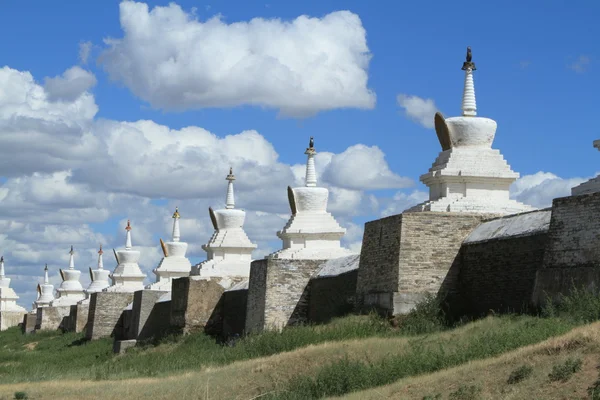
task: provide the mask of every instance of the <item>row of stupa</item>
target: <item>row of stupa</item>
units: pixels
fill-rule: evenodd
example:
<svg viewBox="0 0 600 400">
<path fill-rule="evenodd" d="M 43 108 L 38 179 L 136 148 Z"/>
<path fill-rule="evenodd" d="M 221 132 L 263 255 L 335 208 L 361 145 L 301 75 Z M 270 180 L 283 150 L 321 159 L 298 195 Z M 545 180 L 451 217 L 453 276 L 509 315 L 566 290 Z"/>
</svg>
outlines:
<svg viewBox="0 0 600 400">
<path fill-rule="evenodd" d="M 465 72 L 462 102 L 462 116 L 445 119 L 440 112 L 435 114 L 435 129 L 442 149 L 432 166 L 420 179 L 429 189 L 429 200 L 404 212 L 462 212 L 492 214 L 512 214 L 535 209 L 509 198 L 509 187 L 520 175 L 512 170 L 498 150 L 491 148 L 498 125 L 493 119 L 478 117 L 473 75 L 476 68 L 469 48 L 462 68 Z M 193 275 L 208 276 L 239 275 L 248 276 L 252 251 L 257 247 L 248 238 L 243 229 L 245 211 L 235 209 L 233 187 L 234 176 L 230 170 L 225 209 L 209 212 L 215 231 L 208 243 L 202 247 L 207 253 L 207 260 L 193 267 L 186 257 L 187 243 L 180 241 L 179 212 L 175 211 L 172 241 L 164 243 L 161 239 L 164 257 L 154 272 L 157 276 L 156 282 L 150 285 L 149 289 L 170 290 L 172 278 Z M 277 235 L 283 242 L 282 249 L 271 254 L 267 258 L 314 259 L 331 259 L 352 254 L 339 243 L 345 231 L 327 211 L 329 189 L 317 186 L 314 157 L 316 153 L 312 136 L 306 152 L 307 158 L 305 187 L 287 188 L 292 217 Z M 56 299 L 52 299 L 52 286 L 45 275 L 44 284 L 39 286 L 38 306 L 82 300 L 86 293 L 99 290 L 114 291 L 134 291 L 144 289 L 145 274 L 140 270 L 138 263 L 140 253 L 132 248 L 131 227 L 128 221 L 125 249 L 114 252 L 118 266 L 111 275 L 112 285 L 108 282 L 109 274 L 102 268 L 102 250 L 99 251 L 98 269 L 91 271 L 92 283 L 85 292 L 79 282 L 79 272 L 74 270 L 72 253 L 69 269 L 62 272 L 63 280 Z"/>
</svg>

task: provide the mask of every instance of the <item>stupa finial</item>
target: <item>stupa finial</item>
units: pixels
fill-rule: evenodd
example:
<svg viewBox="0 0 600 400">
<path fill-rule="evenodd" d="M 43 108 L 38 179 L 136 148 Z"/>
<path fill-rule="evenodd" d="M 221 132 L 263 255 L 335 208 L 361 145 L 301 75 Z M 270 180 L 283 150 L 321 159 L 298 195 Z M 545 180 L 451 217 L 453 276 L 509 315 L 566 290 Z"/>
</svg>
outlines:
<svg viewBox="0 0 600 400">
<path fill-rule="evenodd" d="M 100 244 L 98 254 L 98 268 L 99 270 L 103 270 L 103 255 L 102 244 Z"/>
<path fill-rule="evenodd" d="M 472 60 L 472 55 L 471 48 L 467 46 L 467 51 L 466 60 L 463 64 L 462 70 L 466 71 L 465 72 L 465 80 L 464 87 L 462 104 L 463 116 L 477 116 L 476 109 L 477 111 L 475 93 L 473 77 L 473 71 L 476 70 L 475 64 Z"/>
<path fill-rule="evenodd" d="M 44 284 L 48 284 L 49 283 L 48 268 L 47 264 L 45 264 L 44 275 Z"/>
<path fill-rule="evenodd" d="M 101 245 L 100 243 L 99 248 L 98 254 L 101 255 L 103 254 L 102 243 Z"/>
<path fill-rule="evenodd" d="M 4 262 L 4 258 L 2 255 L 0 258 L 0 277 L 4 277 L 5 275 Z"/>
<path fill-rule="evenodd" d="M 173 224 L 172 237 L 172 241 L 175 242 L 179 242 L 180 238 L 180 228 L 179 223 L 180 215 L 178 211 L 178 207 L 176 207 L 175 213 L 174 213 L 172 218 L 174 219 Z"/>
<path fill-rule="evenodd" d="M 307 155 L 306 176 L 306 187 L 315 187 L 317 183 L 316 175 L 316 171 L 314 161 L 314 157 L 316 153 L 314 146 L 314 139 L 311 135 L 309 142 L 309 146 L 304 153 Z"/>
<path fill-rule="evenodd" d="M 132 228 L 130 224 L 130 220 L 128 218 L 127 222 L 126 231 L 126 242 L 125 249 L 127 250 L 131 250 L 132 248 L 131 234 L 131 230 Z"/>
<path fill-rule="evenodd" d="M 74 252 L 73 245 L 71 245 L 71 248 L 69 252 L 70 256 L 69 265 L 69 269 L 72 270 L 74 269 Z"/>
<path fill-rule="evenodd" d="M 236 179 L 233 173 L 232 168 L 231 166 L 229 172 L 229 173 L 226 178 L 227 182 L 228 180 L 228 185 L 226 197 L 226 209 L 231 209 L 235 208 L 234 190 L 233 185 L 233 181 Z"/>
</svg>

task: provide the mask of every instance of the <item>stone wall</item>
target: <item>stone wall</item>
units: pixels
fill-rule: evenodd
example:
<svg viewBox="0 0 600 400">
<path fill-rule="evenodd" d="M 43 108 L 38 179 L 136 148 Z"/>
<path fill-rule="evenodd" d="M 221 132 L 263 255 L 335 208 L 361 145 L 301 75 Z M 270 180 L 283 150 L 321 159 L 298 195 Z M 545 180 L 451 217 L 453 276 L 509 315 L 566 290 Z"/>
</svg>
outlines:
<svg viewBox="0 0 600 400">
<path fill-rule="evenodd" d="M 556 299 L 559 293 L 568 294 L 573 286 L 600 290 L 600 192 L 554 199 L 552 209 L 552 214 L 548 236 L 548 242 L 544 258 L 542 269 L 537 272 L 533 300 L 536 305 L 542 304 L 547 295 Z"/>
<path fill-rule="evenodd" d="M 22 323 L 24 318 L 25 312 L 17 311 L 0 311 L 0 331 L 3 331 L 9 328 L 17 326 Z"/>
<path fill-rule="evenodd" d="M 29 334 L 34 332 L 37 318 L 37 310 L 30 312 L 24 314 L 23 319 L 22 332 L 25 334 Z"/>
<path fill-rule="evenodd" d="M 458 277 L 457 257 L 462 242 L 482 220 L 496 215 L 460 213 L 427 212 L 411 212 L 380 219 L 366 223 L 357 280 L 357 308 L 363 311 L 374 308 L 385 314 L 400 314 L 407 313 L 428 293 L 446 292 L 451 293 L 457 291 Z"/>
<path fill-rule="evenodd" d="M 133 293 L 109 292 L 98 292 L 90 294 L 89 316 L 86 331 L 86 338 L 90 340 L 113 336 L 117 332 L 122 332 L 122 313 L 124 308 L 133 301 Z"/>
<path fill-rule="evenodd" d="M 535 281 L 536 272 L 541 269 L 547 240 L 551 211 L 547 209 L 538 211 L 499 218 L 485 222 L 476 228 L 463 243 L 460 252 L 459 286 L 463 303 L 450 304 L 451 311 L 461 314 L 468 314 L 478 316 L 488 313 L 490 310 L 498 312 L 521 312 L 530 307 Z"/>
<path fill-rule="evenodd" d="M 87 324 L 89 317 L 89 305 L 90 305 L 89 301 L 85 301 L 77 304 L 78 305 L 71 306 L 71 317 L 73 321 L 74 327 L 74 331 L 78 333 L 86 331 Z"/>
<path fill-rule="evenodd" d="M 221 325 L 220 304 L 224 288 L 219 284 L 220 278 L 207 279 L 194 276 L 175 279 L 172 282 L 171 307 L 171 312 L 170 321 L 173 328 L 180 331 L 184 334 L 204 330 L 210 333 L 214 330 L 220 330 Z"/>
<path fill-rule="evenodd" d="M 66 306 L 54 307 L 41 307 L 37 309 L 37 314 L 35 330 L 53 330 L 64 329 L 66 323 L 67 325 L 70 312 L 70 306 Z"/>
<path fill-rule="evenodd" d="M 265 329 L 280 329 L 286 326 L 308 322 L 308 307 L 309 281 L 312 276 L 326 260 L 271 259 L 255 260 L 251 264 L 248 292 L 246 323 L 246 333 L 259 332 Z"/>
<path fill-rule="evenodd" d="M 234 287 L 224 292 L 223 297 L 222 324 L 222 336 L 226 338 L 234 334 L 243 335 L 245 331 L 246 317 L 248 290 L 248 282 L 246 281 L 241 284 Z"/>
<path fill-rule="evenodd" d="M 160 336 L 166 332 L 170 325 L 170 302 L 156 303 L 168 291 L 146 290 L 141 290 L 134 293 L 131 321 L 131 325 L 129 331 L 126 336 L 127 339 L 133 339 L 142 340 Z"/>
</svg>

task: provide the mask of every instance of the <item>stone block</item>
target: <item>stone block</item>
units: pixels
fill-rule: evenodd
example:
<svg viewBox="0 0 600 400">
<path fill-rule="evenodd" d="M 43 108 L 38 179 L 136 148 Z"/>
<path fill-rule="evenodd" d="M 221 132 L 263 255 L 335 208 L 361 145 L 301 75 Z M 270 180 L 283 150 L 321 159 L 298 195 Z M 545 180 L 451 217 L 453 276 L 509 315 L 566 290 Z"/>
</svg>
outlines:
<svg viewBox="0 0 600 400">
<path fill-rule="evenodd" d="M 37 319 L 37 310 L 35 311 L 29 312 L 24 315 L 23 318 L 22 332 L 25 334 L 29 334 L 34 332 Z"/>
<path fill-rule="evenodd" d="M 89 340 L 95 340 L 101 338 L 114 336 L 115 333 L 122 332 L 123 319 L 122 316 L 124 308 L 133 301 L 133 293 L 119 292 L 97 292 L 90 295 L 89 316 L 86 329 L 86 338 Z"/>
<path fill-rule="evenodd" d="M 113 344 L 113 353 L 118 354 L 124 354 L 128 348 L 135 347 L 135 346 L 137 342 L 134 338 L 129 340 L 115 340 Z"/>
<path fill-rule="evenodd" d="M 600 288 L 600 248 L 598 244 L 600 240 L 600 192 L 553 199 L 552 212 L 546 249 L 544 256 L 542 269 L 537 272 L 534 292 L 532 299 L 534 304 L 541 305 L 546 297 L 556 298 L 560 294 L 568 294 L 574 286 L 586 288 Z"/>
<path fill-rule="evenodd" d="M 384 218 L 366 223 L 364 233 L 357 280 L 356 308 L 361 311 L 375 309 L 384 314 L 403 314 L 408 312 L 428 293 L 451 293 L 458 290 L 458 255 L 462 241 L 484 220 L 496 216 L 488 214 L 433 212 L 410 212 Z"/>
<path fill-rule="evenodd" d="M 3 331 L 9 328 L 17 326 L 23 322 L 24 317 L 25 313 L 21 311 L 0 311 L 0 331 Z"/>
<path fill-rule="evenodd" d="M 266 329 L 281 329 L 286 326 L 308 322 L 308 299 L 310 279 L 326 260 L 273 259 L 265 259 L 252 261 L 249 282 L 247 304 L 246 327 L 246 333 L 259 332 Z"/>
<path fill-rule="evenodd" d="M 222 330 L 222 334 L 225 338 L 236 334 L 243 335 L 245 329 L 248 291 L 246 287 L 242 289 L 225 291 L 223 295 Z"/>
<path fill-rule="evenodd" d="M 71 321 L 71 325 L 74 332 L 80 333 L 81 332 L 85 332 L 87 327 L 87 323 L 89 319 L 89 301 L 84 301 L 72 306 L 71 307 L 71 313 L 70 317 Z"/>
<path fill-rule="evenodd" d="M 174 279 L 173 281 L 171 299 L 170 305 L 171 309 L 170 319 L 172 328 L 180 331 L 184 334 L 199 331 L 205 331 L 209 333 L 220 332 L 222 322 L 221 317 L 222 297 L 224 289 L 219 283 L 220 279 L 209 278 L 209 279 L 193 276 Z"/>
<path fill-rule="evenodd" d="M 169 329 L 170 323 L 170 302 L 157 303 L 163 294 L 167 293 L 167 291 L 149 290 L 142 290 L 134 293 L 131 321 L 131 326 L 126 339 L 133 339 L 142 340 L 161 336 Z"/>
<path fill-rule="evenodd" d="M 41 307 L 37 309 L 37 314 L 36 325 L 35 330 L 53 330 L 64 329 L 65 325 L 68 324 L 68 320 L 70 312 L 70 306 L 63 306 L 55 307 L 51 306 L 49 307 Z"/>
<path fill-rule="evenodd" d="M 319 323 L 325 323 L 336 317 L 340 317 L 353 311 L 355 298 L 357 277 L 358 272 L 356 269 L 336 276 L 315 277 L 310 284 L 309 307 L 309 318 L 310 322 Z"/>
</svg>

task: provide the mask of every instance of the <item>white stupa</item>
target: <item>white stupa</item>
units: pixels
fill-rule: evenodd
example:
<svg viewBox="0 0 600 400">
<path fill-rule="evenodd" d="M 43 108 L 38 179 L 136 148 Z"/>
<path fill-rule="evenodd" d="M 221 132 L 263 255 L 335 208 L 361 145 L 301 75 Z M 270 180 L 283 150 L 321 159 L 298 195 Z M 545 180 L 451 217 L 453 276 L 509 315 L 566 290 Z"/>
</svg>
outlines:
<svg viewBox="0 0 600 400">
<path fill-rule="evenodd" d="M 192 268 L 191 263 L 186 256 L 186 252 L 188 247 L 188 243 L 180 241 L 180 216 L 177 206 L 175 212 L 172 217 L 173 221 L 172 240 L 169 242 L 160 241 L 164 256 L 161 260 L 158 267 L 152 271 L 156 276 L 156 282 L 148 286 L 146 289 L 171 291 L 172 287 L 172 279 L 189 276 Z"/>
<path fill-rule="evenodd" d="M 600 192 L 600 175 L 581 184 L 576 186 L 571 189 L 571 195 L 580 195 L 593 193 Z M 600 151 L 600 140 L 596 140 L 593 142 L 593 146 Z"/>
<path fill-rule="evenodd" d="M 132 249 L 131 228 L 130 222 L 128 219 L 126 230 L 126 244 L 123 250 L 114 251 L 118 265 L 111 275 L 113 285 L 104 290 L 106 291 L 113 292 L 133 292 L 144 289 L 143 281 L 147 277 L 141 270 L 138 264 L 140 256 L 140 252 Z"/>
<path fill-rule="evenodd" d="M 36 308 L 43 307 L 47 307 L 51 305 L 52 301 L 54 301 L 54 286 L 49 283 L 48 270 L 47 263 L 44 270 L 44 284 L 38 284 L 38 297 L 35 303 Z"/>
<path fill-rule="evenodd" d="M 207 259 L 193 267 L 192 274 L 204 277 L 224 277 L 228 276 L 249 277 L 251 255 L 257 246 L 250 241 L 243 228 L 246 212 L 235 208 L 233 181 L 236 179 L 231 168 L 226 178 L 228 185 L 226 197 L 226 208 L 214 211 L 209 207 L 210 217 L 215 230 L 208 243 L 201 247 L 207 252 Z"/>
<path fill-rule="evenodd" d="M 465 72 L 465 79 L 462 106 L 463 115 L 446 119 L 438 112 L 435 116 L 435 127 L 442 150 L 428 172 L 420 177 L 421 182 L 429 187 L 429 200 L 408 210 L 409 212 L 422 211 L 462 212 L 508 214 L 533 210 L 533 207 L 509 199 L 509 187 L 520 175 L 512 170 L 499 151 L 491 148 L 495 135 L 497 124 L 493 119 L 477 117 L 477 111 L 473 75 L 476 66 L 471 60 L 471 50 L 467 47 L 467 59 L 462 68 Z"/>
<path fill-rule="evenodd" d="M 316 153 L 312 136 L 305 152 L 307 156 L 306 175 L 306 183 L 304 187 L 288 188 L 288 198 L 292 214 L 290 219 L 281 231 L 277 232 L 277 236 L 283 241 L 282 249 L 268 256 L 269 258 L 290 259 L 329 259 L 353 255 L 351 251 L 342 247 L 340 241 L 346 230 L 342 228 L 327 210 L 329 192 L 327 188 L 317 187 L 317 182 L 314 158 Z"/>
<path fill-rule="evenodd" d="M 73 246 L 71 246 L 69 264 L 69 268 L 65 270 L 59 270 L 63 281 L 57 291 L 57 298 L 52 302 L 52 306 L 69 306 L 74 305 L 85 298 L 85 293 L 79 280 L 80 278 L 81 272 L 75 269 L 74 264 L 74 253 Z"/>
<path fill-rule="evenodd" d="M 92 293 L 99 292 L 110 286 L 109 279 L 110 271 L 104 269 L 103 262 L 103 252 L 101 244 L 98 253 L 98 264 L 96 270 L 89 269 L 91 281 L 88 287 L 85 291 L 88 297 Z"/>
<path fill-rule="evenodd" d="M 4 311 L 27 312 L 24 308 L 16 304 L 16 301 L 20 298 L 15 292 L 10 286 L 11 279 L 6 277 L 5 272 L 4 257 L 0 257 L 0 311 Z"/>
</svg>

